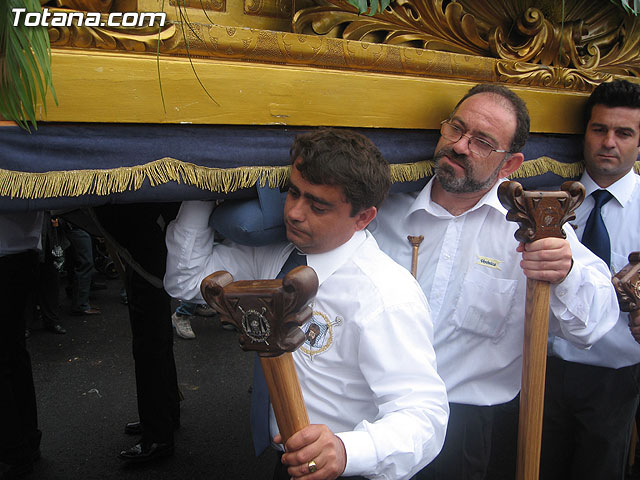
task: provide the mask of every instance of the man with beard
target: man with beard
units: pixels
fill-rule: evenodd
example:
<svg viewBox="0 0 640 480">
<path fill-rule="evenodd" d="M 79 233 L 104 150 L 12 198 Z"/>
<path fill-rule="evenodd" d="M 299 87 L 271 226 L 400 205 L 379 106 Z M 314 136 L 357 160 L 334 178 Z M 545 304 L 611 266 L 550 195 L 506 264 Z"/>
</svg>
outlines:
<svg viewBox="0 0 640 480">
<path fill-rule="evenodd" d="M 497 198 L 498 184 L 521 165 L 524 158 L 521 150 L 528 136 L 529 116 L 525 103 L 507 88 L 497 85 L 478 85 L 470 90 L 441 125 L 441 137 L 436 147 L 435 175 L 420 193 L 390 196 L 369 228 L 383 250 L 408 270 L 411 265 L 412 248 L 406 236 L 424 235 L 425 239 L 420 246 L 417 278 L 429 301 L 434 321 L 434 343 L 439 373 L 446 384 L 451 412 L 443 450 L 437 458 L 418 475 L 418 479 L 486 479 L 491 448 L 492 428 L 504 406 L 515 399 L 520 389 L 523 340 L 526 278 L 551 282 L 550 330 L 583 348 L 590 346 L 614 324 L 618 314 L 617 302 L 606 265 L 579 242 L 570 226 L 563 227 L 568 239 L 546 238 L 522 246 L 513 237 L 518 225 L 506 220 L 506 211 Z M 501 455 L 505 465 L 515 465 L 514 455 Z"/>
</svg>

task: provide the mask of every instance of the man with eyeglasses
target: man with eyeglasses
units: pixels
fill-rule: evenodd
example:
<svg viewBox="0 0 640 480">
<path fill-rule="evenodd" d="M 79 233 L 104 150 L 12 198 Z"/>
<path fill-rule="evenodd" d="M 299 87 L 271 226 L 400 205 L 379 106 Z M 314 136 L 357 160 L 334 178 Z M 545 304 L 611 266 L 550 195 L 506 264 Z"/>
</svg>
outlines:
<svg viewBox="0 0 640 480">
<path fill-rule="evenodd" d="M 443 122 L 434 158 L 435 175 L 420 193 L 394 195 L 387 199 L 369 228 L 384 251 L 408 270 L 411 266 L 412 248 L 406 237 L 423 235 L 416 276 L 429 301 L 434 321 L 434 343 L 439 373 L 446 385 L 450 404 L 450 417 L 443 451 L 416 479 L 486 479 L 491 449 L 492 427 L 510 402 L 515 402 L 520 389 L 523 340 L 526 278 L 551 282 L 550 331 L 583 348 L 588 347 L 603 335 L 616 322 L 618 307 L 606 265 L 579 242 L 570 226 L 564 227 L 568 239 L 547 238 L 522 246 L 513 238 L 517 225 L 506 220 L 506 211 L 497 198 L 497 186 L 525 160 L 521 151 L 528 136 L 529 117 L 525 102 L 504 86 L 482 84 L 471 89 L 458 104 L 449 118 Z M 515 456 L 496 452 L 501 468 L 515 467 Z"/>
</svg>

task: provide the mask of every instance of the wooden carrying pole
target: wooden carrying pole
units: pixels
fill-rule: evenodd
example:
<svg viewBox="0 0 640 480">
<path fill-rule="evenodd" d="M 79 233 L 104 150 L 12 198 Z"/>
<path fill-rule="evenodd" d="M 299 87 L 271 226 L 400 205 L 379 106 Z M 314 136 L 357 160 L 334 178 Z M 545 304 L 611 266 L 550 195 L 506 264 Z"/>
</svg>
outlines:
<svg viewBox="0 0 640 480">
<path fill-rule="evenodd" d="M 317 292 L 318 280 L 314 270 L 309 267 L 303 266 L 294 269 L 281 280 L 234 281 L 228 272 L 217 272 L 202 280 L 201 291 L 204 299 L 221 314 L 221 321 L 235 325 L 239 333 L 239 343 L 244 350 L 258 353 L 283 444 L 295 433 L 309 424 L 309 420 L 291 352 L 295 351 L 305 340 L 305 334 L 299 327 L 312 316 L 309 304 Z"/>
<path fill-rule="evenodd" d="M 308 417 L 291 352 L 287 352 L 275 357 L 260 357 L 260 359 L 279 430 L 282 437 L 283 445 L 295 433 L 310 424 Z"/>
<path fill-rule="evenodd" d="M 550 286 L 549 282 L 527 279 L 523 355 L 516 475 L 516 480 L 539 480 L 539 475 L 547 347 Z M 520 227 L 515 234 L 516 240 L 525 243 L 548 237 L 565 238 L 562 226 L 565 222 L 574 218 L 573 210 L 581 203 L 585 195 L 584 188 L 579 182 L 565 182 L 559 192 L 525 192 L 518 182 L 506 182 L 500 185 L 498 192 L 499 199 L 508 210 L 507 219 L 519 223 Z"/>
<path fill-rule="evenodd" d="M 537 480 L 539 476 L 539 462 L 541 451 L 542 423 L 544 399 L 547 347 L 550 286 L 548 282 L 528 279 L 526 293 L 522 375 L 518 437 L 518 446 L 516 480 Z"/>
</svg>

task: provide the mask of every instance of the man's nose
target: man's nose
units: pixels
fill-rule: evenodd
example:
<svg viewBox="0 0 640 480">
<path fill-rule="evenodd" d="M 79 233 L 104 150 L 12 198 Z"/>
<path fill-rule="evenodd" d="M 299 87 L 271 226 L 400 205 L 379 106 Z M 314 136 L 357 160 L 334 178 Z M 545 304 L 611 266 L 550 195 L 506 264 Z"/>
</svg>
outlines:
<svg viewBox="0 0 640 480">
<path fill-rule="evenodd" d="M 616 146 L 615 137 L 615 131 L 611 130 L 609 130 L 604 137 L 603 141 L 603 145 L 607 148 L 613 148 Z"/>
<path fill-rule="evenodd" d="M 456 153 L 470 155 L 469 144 L 471 138 L 469 135 L 463 134 L 458 141 L 454 142 L 452 146 L 453 149 Z"/>
<path fill-rule="evenodd" d="M 288 215 L 290 220 L 299 221 L 304 221 L 304 211 L 302 203 L 299 199 L 292 199 L 292 203 L 288 211 Z"/>
</svg>

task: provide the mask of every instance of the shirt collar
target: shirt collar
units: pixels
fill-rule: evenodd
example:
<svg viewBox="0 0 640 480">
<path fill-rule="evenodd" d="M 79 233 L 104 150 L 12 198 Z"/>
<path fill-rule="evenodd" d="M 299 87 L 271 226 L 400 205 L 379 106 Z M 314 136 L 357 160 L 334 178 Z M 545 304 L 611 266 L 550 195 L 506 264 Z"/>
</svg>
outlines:
<svg viewBox="0 0 640 480">
<path fill-rule="evenodd" d="M 431 196 L 431 192 L 435 176 L 433 176 L 416 198 L 407 212 L 406 217 L 417 211 L 423 210 L 432 215 L 438 217 L 452 217 L 452 215 L 443 207 L 432 201 Z M 497 190 L 500 184 L 508 179 L 500 179 L 474 206 L 465 213 L 476 210 L 486 205 L 497 210 L 502 214 L 506 214 L 507 210 L 503 207 L 498 198 L 497 194 Z"/>
<path fill-rule="evenodd" d="M 313 268 L 317 274 L 320 285 L 336 271 L 341 266 L 350 258 L 354 255 L 355 251 L 359 248 L 366 239 L 368 234 L 364 230 L 355 232 L 351 239 L 338 247 L 328 252 L 317 254 L 307 254 L 307 265 Z"/>
<path fill-rule="evenodd" d="M 623 208 L 631 199 L 635 184 L 635 174 L 633 170 L 630 170 L 627 174 L 613 184 L 606 188 L 620 204 Z M 591 177 L 585 170 L 580 181 L 584 185 L 587 197 L 592 194 L 595 190 L 602 189 Z"/>
</svg>

